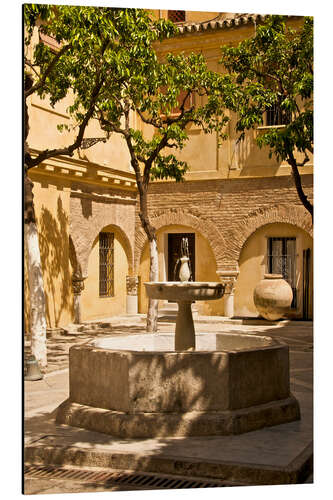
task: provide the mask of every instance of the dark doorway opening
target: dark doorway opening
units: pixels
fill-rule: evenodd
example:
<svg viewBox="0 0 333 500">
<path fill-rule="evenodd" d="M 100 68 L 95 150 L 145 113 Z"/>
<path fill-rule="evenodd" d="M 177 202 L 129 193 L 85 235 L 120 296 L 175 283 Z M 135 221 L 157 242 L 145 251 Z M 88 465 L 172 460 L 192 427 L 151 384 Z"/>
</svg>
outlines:
<svg viewBox="0 0 333 500">
<path fill-rule="evenodd" d="M 310 261 L 311 253 L 310 249 L 305 249 L 307 250 L 303 250 L 303 319 L 306 320 L 310 319 Z"/>
<path fill-rule="evenodd" d="M 195 281 L 195 233 L 168 233 L 168 281 L 180 281 L 179 276 L 179 268 L 181 267 L 176 265 L 178 260 L 181 256 L 181 242 L 183 238 L 188 238 L 188 245 L 190 261 L 190 266 L 192 274 L 191 280 Z"/>
</svg>

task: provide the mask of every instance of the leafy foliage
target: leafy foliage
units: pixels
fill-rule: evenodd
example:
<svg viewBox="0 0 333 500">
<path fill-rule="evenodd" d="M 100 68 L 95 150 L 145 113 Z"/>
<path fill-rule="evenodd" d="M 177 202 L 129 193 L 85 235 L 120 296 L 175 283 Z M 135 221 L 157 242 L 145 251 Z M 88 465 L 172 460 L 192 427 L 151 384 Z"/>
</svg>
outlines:
<svg viewBox="0 0 333 500">
<path fill-rule="evenodd" d="M 284 16 L 270 16 L 265 24 L 257 27 L 256 34 L 253 38 L 242 41 L 237 47 L 223 47 L 221 62 L 226 70 L 232 74 L 238 96 L 237 104 L 233 109 L 238 112 L 237 130 L 243 132 L 247 129 L 263 124 L 263 113 L 272 106 L 279 110 L 282 120 L 286 125 L 280 128 L 271 128 L 258 135 L 257 142 L 260 147 L 264 145 L 269 146 L 271 155 L 275 154 L 278 160 L 284 160 L 293 155 L 295 150 L 307 155 L 313 148 L 313 18 L 306 17 L 302 29 L 297 32 L 286 27 Z"/>
<path fill-rule="evenodd" d="M 201 126 L 206 133 L 216 132 L 220 138 L 224 139 L 223 128 L 227 120 L 223 113 L 221 91 L 230 96 L 231 83 L 227 76 L 223 76 L 208 70 L 202 55 L 168 54 L 162 62 L 157 59 L 156 44 L 177 33 L 177 27 L 164 19 L 153 20 L 147 11 L 140 9 L 124 9 L 66 6 L 49 7 L 45 6 L 25 5 L 26 44 L 29 44 L 34 27 L 38 25 L 38 31 L 52 37 L 61 45 L 56 53 L 41 40 L 35 47 L 33 60 L 27 63 L 34 71 L 35 82 L 30 94 L 36 91 L 41 98 L 48 96 L 53 107 L 71 91 L 73 96 L 73 103 L 67 110 L 79 127 L 89 118 L 95 117 L 99 120 L 102 128 L 107 134 L 118 133 L 124 137 L 130 153 L 132 165 L 137 174 L 137 181 L 148 185 L 150 178 L 172 178 L 180 182 L 188 167 L 184 162 L 177 160 L 176 155 L 160 154 L 166 148 L 182 149 L 188 139 L 187 126 L 192 123 Z M 132 112 L 138 114 L 143 122 L 154 130 L 150 138 L 144 137 L 141 129 L 130 126 Z M 187 106 L 191 95 L 197 100 L 195 105 Z M 67 130 L 68 126 L 60 124 L 58 130 Z M 204 97 L 206 102 L 200 106 L 199 100 Z M 177 106 L 180 112 L 173 113 Z"/>
<path fill-rule="evenodd" d="M 275 155 L 278 160 L 286 160 L 291 167 L 299 198 L 313 218 L 313 206 L 304 193 L 298 168 L 309 161 L 309 153 L 313 153 L 313 19 L 309 17 L 305 18 L 303 28 L 299 31 L 288 29 L 283 16 L 270 16 L 265 24 L 257 27 L 255 37 L 243 41 L 236 47 L 222 47 L 222 57 L 220 62 L 231 77 L 234 88 L 235 101 L 230 100 L 229 108 L 237 112 L 236 130 L 240 132 L 240 139 L 244 138 L 246 130 L 263 124 L 263 115 L 266 110 L 273 107 L 280 114 L 282 126 L 278 127 L 274 126 L 264 128 L 256 139 L 258 146 L 269 146 L 269 156 Z M 303 161 L 298 162 L 295 155 L 296 151 L 303 156 Z"/>
</svg>

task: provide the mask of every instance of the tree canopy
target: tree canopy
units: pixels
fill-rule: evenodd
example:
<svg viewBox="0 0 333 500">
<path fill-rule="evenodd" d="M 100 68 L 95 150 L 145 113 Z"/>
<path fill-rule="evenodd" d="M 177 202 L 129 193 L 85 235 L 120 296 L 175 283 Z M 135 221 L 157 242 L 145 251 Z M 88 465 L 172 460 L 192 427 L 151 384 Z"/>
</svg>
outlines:
<svg viewBox="0 0 333 500">
<path fill-rule="evenodd" d="M 33 26 L 39 21 L 40 32 L 53 37 L 60 45 L 57 53 L 41 41 L 35 47 L 33 61 L 26 61 L 35 82 L 26 91 L 26 97 L 35 92 L 42 98 L 48 95 L 52 106 L 63 99 L 71 89 L 73 96 L 73 102 L 68 111 L 74 120 L 78 130 L 77 139 L 73 145 L 63 150 L 61 154 L 71 154 L 83 138 L 85 128 L 90 118 L 99 118 L 102 127 L 108 134 L 120 133 L 126 141 L 135 168 L 137 162 L 144 166 L 143 180 L 146 185 L 150 178 L 171 178 L 181 180 L 188 167 L 185 163 L 177 160 L 174 154 L 161 155 L 164 148 L 182 149 L 188 137 L 186 128 L 191 122 L 200 125 L 207 133 L 215 131 L 223 138 L 223 127 L 226 121 L 218 89 L 228 90 L 228 77 L 209 71 L 201 55 L 168 54 L 164 61 L 158 61 L 155 48 L 158 42 L 177 34 L 177 27 L 167 20 L 153 20 L 147 11 L 140 9 L 123 9 L 65 6 L 52 8 L 45 6 L 25 5 L 25 20 L 27 31 L 26 44 L 30 41 Z M 145 138 L 139 127 L 130 127 L 130 116 L 131 112 L 137 112 L 142 121 L 154 128 L 153 137 Z M 29 165 L 33 166 L 59 152 L 55 150 L 47 150 L 33 160 L 29 158 Z M 198 100 L 203 95 L 207 95 L 205 105 L 199 105 Z M 68 126 L 60 124 L 59 129 L 63 130 Z M 173 112 L 177 106 L 179 113 Z"/>
<path fill-rule="evenodd" d="M 259 147 L 268 146 L 270 156 L 275 155 L 278 160 L 286 160 L 291 166 L 299 198 L 308 211 L 313 215 L 313 208 L 302 188 L 298 167 L 305 165 L 309 160 L 309 154 L 313 152 L 313 18 L 305 17 L 303 27 L 297 31 L 286 27 L 285 16 L 270 16 L 264 24 L 258 26 L 254 37 L 243 41 L 236 47 L 223 46 L 221 62 L 224 68 L 232 77 L 238 97 L 231 109 L 237 112 L 236 130 L 244 137 L 244 131 L 262 125 L 265 111 L 272 109 L 280 117 L 278 126 L 273 125 L 261 131 L 256 140 Z"/>
<path fill-rule="evenodd" d="M 161 19 L 156 20 L 145 9 L 117 9 L 104 7 L 46 6 L 25 5 L 26 45 L 30 43 L 34 27 L 38 26 L 39 33 L 52 37 L 59 46 L 54 50 L 41 41 L 35 45 L 32 60 L 24 60 L 31 74 L 26 80 L 25 99 L 35 92 L 42 98 L 48 96 L 52 107 L 71 91 L 72 103 L 67 109 L 78 131 L 75 141 L 66 148 L 42 151 L 35 159 L 26 153 L 26 168 L 30 168 L 55 155 L 72 153 L 82 142 L 86 126 L 91 118 L 97 118 L 107 138 L 114 134 L 121 134 L 129 153 L 131 165 L 135 172 L 139 195 L 139 216 L 149 241 L 155 244 L 152 261 L 157 261 L 155 228 L 150 224 L 148 212 L 147 195 L 150 180 L 170 178 L 181 182 L 189 166 L 174 153 L 184 147 L 188 138 L 188 126 L 192 123 L 200 127 L 207 133 L 216 133 L 220 139 L 224 138 L 224 126 L 228 119 L 224 114 L 224 100 L 233 102 L 233 87 L 229 77 L 209 70 L 201 54 L 167 54 L 163 60 L 159 59 L 156 51 L 158 44 L 168 37 L 177 35 L 178 28 L 171 22 Z M 158 279 L 157 263 L 150 279 Z M 69 129 L 67 125 L 61 124 L 57 127 L 61 130 Z"/>
</svg>

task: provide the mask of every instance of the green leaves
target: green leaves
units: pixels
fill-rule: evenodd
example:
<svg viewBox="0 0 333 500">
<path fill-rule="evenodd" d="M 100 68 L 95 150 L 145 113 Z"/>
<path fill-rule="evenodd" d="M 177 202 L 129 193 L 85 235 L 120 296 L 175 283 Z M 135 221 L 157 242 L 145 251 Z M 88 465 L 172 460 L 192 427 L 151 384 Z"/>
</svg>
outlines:
<svg viewBox="0 0 333 500">
<path fill-rule="evenodd" d="M 81 126 L 87 117 L 99 120 L 102 129 L 107 132 L 119 133 L 124 139 L 135 165 L 140 164 L 145 173 L 145 182 L 151 178 L 171 178 L 180 181 L 189 166 L 177 159 L 176 151 L 184 147 L 188 138 L 188 126 L 194 123 L 208 133 L 215 132 L 220 139 L 224 138 L 224 127 L 228 119 L 224 114 L 223 100 L 235 104 L 231 78 L 209 71 L 202 54 L 167 54 L 164 60 L 159 60 L 155 51 L 156 43 L 177 33 L 178 28 L 170 22 L 162 19 L 154 20 L 144 9 L 130 9 L 99 7 L 80 7 L 63 5 L 44 7 L 31 4 L 25 6 L 26 28 L 30 38 L 34 28 L 40 35 L 54 38 L 59 45 L 56 49 L 41 41 L 35 46 L 32 60 L 28 62 L 39 70 L 39 76 L 35 75 L 35 88 L 41 98 L 48 96 L 52 107 L 70 93 L 73 100 L 67 110 L 76 125 Z M 144 135 L 141 128 L 131 128 L 134 113 L 150 128 L 148 134 Z M 66 131 L 66 126 L 60 124 L 57 130 Z"/>
<path fill-rule="evenodd" d="M 183 161 L 180 161 L 172 154 L 166 156 L 158 155 L 153 166 L 150 171 L 150 180 L 165 179 L 173 179 L 177 181 L 175 182 L 180 182 L 184 180 L 184 176 L 189 167 L 187 163 Z"/>
<path fill-rule="evenodd" d="M 265 145 L 270 148 L 270 156 L 275 155 L 279 160 L 288 158 L 295 149 L 307 155 L 307 151 L 311 151 L 313 142 L 313 108 L 312 104 L 313 84 L 313 18 L 305 18 L 303 28 L 297 32 L 287 28 L 283 16 L 270 16 L 265 24 L 257 27 L 256 34 L 252 39 L 242 41 L 237 47 L 222 47 L 222 57 L 220 62 L 224 68 L 232 77 L 230 93 L 237 95 L 237 99 L 228 98 L 228 107 L 237 113 L 238 117 L 235 129 L 243 133 L 246 130 L 263 124 L 263 115 L 268 108 L 274 107 L 287 124 L 285 127 L 272 127 L 260 132 L 257 138 L 257 144 L 261 147 Z"/>
</svg>

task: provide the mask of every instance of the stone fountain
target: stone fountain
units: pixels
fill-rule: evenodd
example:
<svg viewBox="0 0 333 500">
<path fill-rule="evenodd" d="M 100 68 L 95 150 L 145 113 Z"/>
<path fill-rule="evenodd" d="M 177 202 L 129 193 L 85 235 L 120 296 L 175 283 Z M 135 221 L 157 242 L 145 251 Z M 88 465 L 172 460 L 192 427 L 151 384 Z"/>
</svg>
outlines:
<svg viewBox="0 0 333 500">
<path fill-rule="evenodd" d="M 268 337 L 238 334 L 206 333 L 195 335 L 191 306 L 192 301 L 217 299 L 223 297 L 224 287 L 223 283 L 184 282 L 150 282 L 145 284 L 147 294 L 150 298 L 176 301 L 179 307 L 175 334 L 148 334 L 103 338 L 84 345 L 71 347 L 69 355 L 70 396 L 58 409 L 56 422 L 110 434 L 122 438 L 137 438 L 222 435 L 237 434 L 300 419 L 299 403 L 290 392 L 289 375 L 289 347 Z"/>
</svg>

